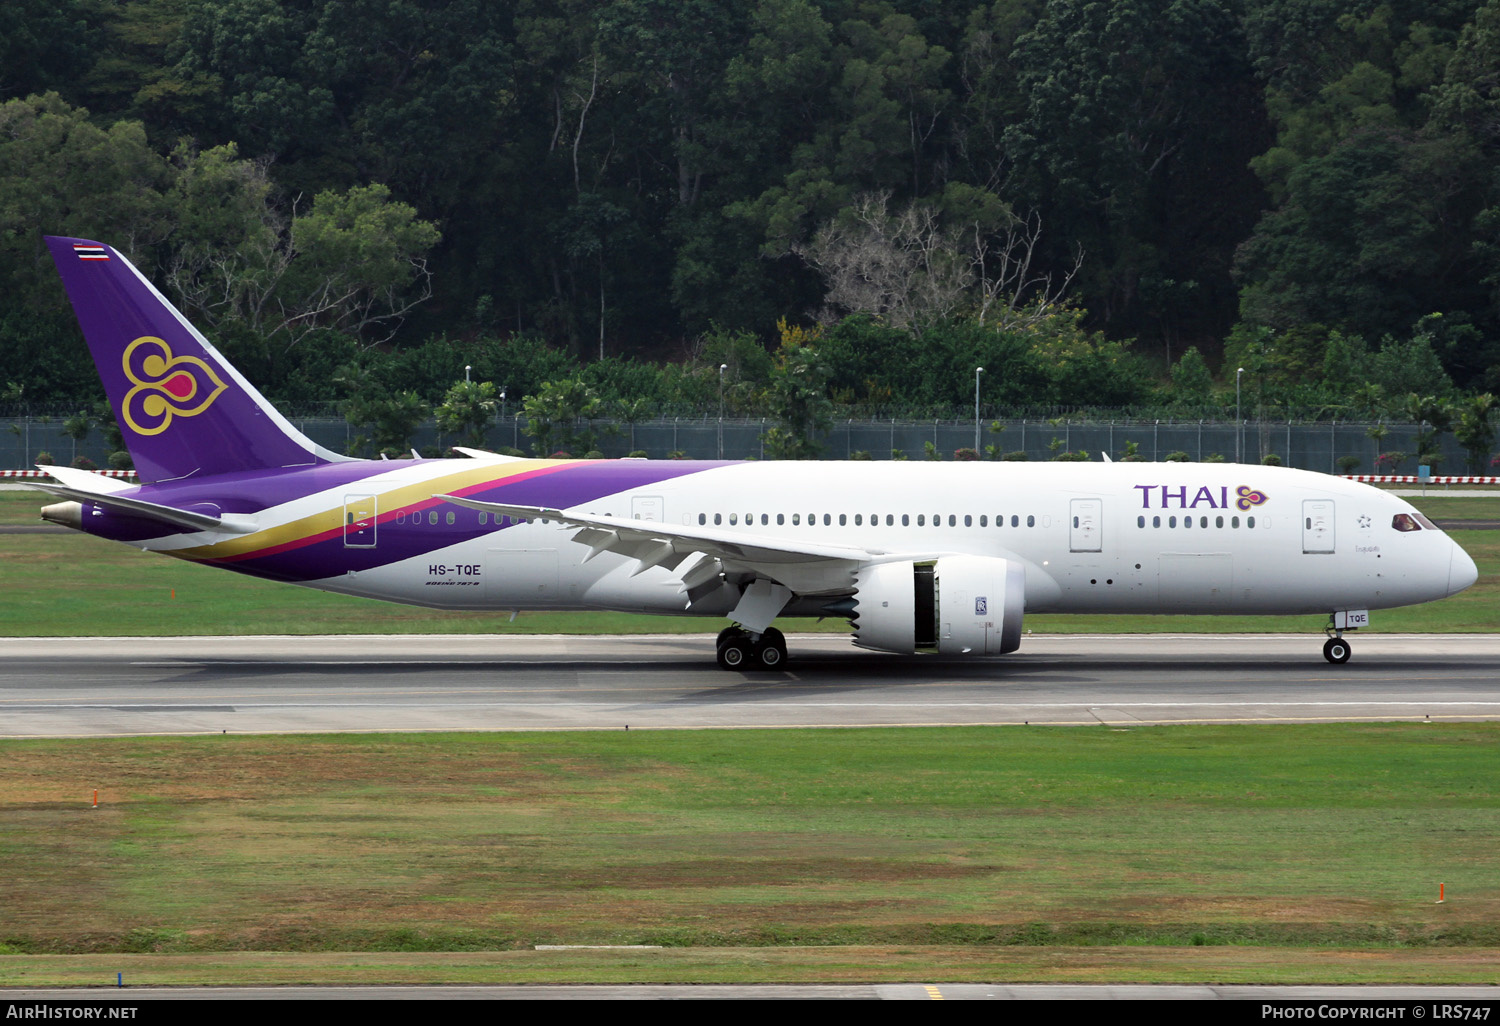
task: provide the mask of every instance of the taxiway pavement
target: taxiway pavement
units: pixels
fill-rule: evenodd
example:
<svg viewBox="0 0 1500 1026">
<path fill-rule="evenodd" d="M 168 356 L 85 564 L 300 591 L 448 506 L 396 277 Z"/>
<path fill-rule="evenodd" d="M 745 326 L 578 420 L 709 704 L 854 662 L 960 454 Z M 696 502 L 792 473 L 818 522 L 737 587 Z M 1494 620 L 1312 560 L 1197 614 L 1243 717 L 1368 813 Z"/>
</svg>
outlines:
<svg viewBox="0 0 1500 1026">
<path fill-rule="evenodd" d="M 980 660 L 901 657 L 855 650 L 843 636 L 803 635 L 788 639 L 792 657 L 785 672 L 727 673 L 714 664 L 711 636 L 410 636 L 0 639 L 0 737 L 160 734 L 427 730 L 648 729 L 993 724 L 1150 724 L 1198 722 L 1437 721 L 1500 719 L 1500 636 L 1377 635 L 1353 638 L 1354 659 L 1340 667 L 1324 662 L 1318 635 L 1228 636 L 1099 635 L 1027 637 L 1014 655 Z"/>
</svg>

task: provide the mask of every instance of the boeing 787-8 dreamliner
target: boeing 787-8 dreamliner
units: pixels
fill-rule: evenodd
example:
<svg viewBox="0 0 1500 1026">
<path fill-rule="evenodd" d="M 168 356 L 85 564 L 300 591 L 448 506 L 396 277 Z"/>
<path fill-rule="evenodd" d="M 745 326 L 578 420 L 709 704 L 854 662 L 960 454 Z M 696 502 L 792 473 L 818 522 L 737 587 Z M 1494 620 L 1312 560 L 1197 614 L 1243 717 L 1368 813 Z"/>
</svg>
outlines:
<svg viewBox="0 0 1500 1026">
<path fill-rule="evenodd" d="M 1104 463 L 767 462 L 525 459 L 464 449 L 468 459 L 357 460 L 329 451 L 294 429 L 120 252 L 95 241 L 47 238 L 140 478 L 139 486 L 67 467 L 46 467 L 59 483 L 41 486 L 66 500 L 44 508 L 45 519 L 156 553 L 319 589 L 444 609 L 602 609 L 729 619 L 716 644 L 725 669 L 778 668 L 787 660 L 786 639 L 772 624 L 782 615 L 838 616 L 852 621 L 856 646 L 888 652 L 988 656 L 1017 650 L 1025 612 L 1330 614 L 1325 658 L 1342 664 L 1351 653 L 1343 632 L 1368 624 L 1369 610 L 1440 599 L 1469 587 L 1478 577 L 1474 562 L 1456 543 L 1402 499 L 1363 484 L 1308 471 L 1236 464 Z"/>
</svg>

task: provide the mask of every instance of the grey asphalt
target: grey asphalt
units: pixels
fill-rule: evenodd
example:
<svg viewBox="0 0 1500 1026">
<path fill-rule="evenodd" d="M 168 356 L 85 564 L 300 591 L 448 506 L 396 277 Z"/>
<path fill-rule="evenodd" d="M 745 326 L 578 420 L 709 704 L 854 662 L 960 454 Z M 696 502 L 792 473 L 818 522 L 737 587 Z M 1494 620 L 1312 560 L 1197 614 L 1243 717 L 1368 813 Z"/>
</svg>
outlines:
<svg viewBox="0 0 1500 1026">
<path fill-rule="evenodd" d="M 1031 636 L 1012 656 L 966 661 L 859 652 L 842 636 L 804 635 L 788 639 L 792 658 L 786 672 L 729 673 L 716 668 L 709 636 L 439 636 L 31 639 L 0 639 L 0 736 L 94 736 L 142 734 L 441 730 L 628 729 L 987 724 L 1097 724 L 1123 729 L 1134 725 L 1202 722 L 1433 721 L 1500 719 L 1500 636 L 1352 635 L 1353 659 L 1341 667 L 1324 662 L 1318 635 L 1224 636 Z"/>
</svg>

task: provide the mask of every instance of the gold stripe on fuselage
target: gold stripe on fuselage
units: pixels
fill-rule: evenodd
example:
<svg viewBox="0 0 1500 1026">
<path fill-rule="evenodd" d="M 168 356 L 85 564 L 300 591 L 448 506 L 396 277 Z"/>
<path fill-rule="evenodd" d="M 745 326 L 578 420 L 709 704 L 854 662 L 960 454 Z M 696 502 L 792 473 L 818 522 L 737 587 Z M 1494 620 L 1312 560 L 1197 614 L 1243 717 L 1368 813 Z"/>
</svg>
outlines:
<svg viewBox="0 0 1500 1026">
<path fill-rule="evenodd" d="M 478 484 L 503 481 L 522 475 L 565 465 L 570 461 L 533 460 L 515 464 L 484 464 L 456 473 L 441 474 L 426 480 L 404 484 L 381 491 L 378 484 L 353 481 L 337 490 L 336 505 L 303 517 L 248 534 L 227 538 L 210 544 L 172 550 L 163 550 L 165 554 L 196 561 L 218 561 L 245 558 L 327 534 L 335 534 L 343 527 L 343 494 L 375 494 L 380 516 L 428 501 L 435 494 L 450 494 Z"/>
</svg>

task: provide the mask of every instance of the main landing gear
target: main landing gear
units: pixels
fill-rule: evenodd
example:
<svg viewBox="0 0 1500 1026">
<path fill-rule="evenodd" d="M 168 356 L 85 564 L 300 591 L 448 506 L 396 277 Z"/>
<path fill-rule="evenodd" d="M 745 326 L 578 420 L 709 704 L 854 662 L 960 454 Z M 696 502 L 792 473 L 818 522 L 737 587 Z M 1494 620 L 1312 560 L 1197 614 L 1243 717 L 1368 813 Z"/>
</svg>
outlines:
<svg viewBox="0 0 1500 1026">
<path fill-rule="evenodd" d="M 784 635 L 774 627 L 767 628 L 758 638 L 741 627 L 733 626 L 720 632 L 717 642 L 717 660 L 720 667 L 727 670 L 748 670 L 758 668 L 779 671 L 784 665 L 788 655 Z"/>
</svg>

